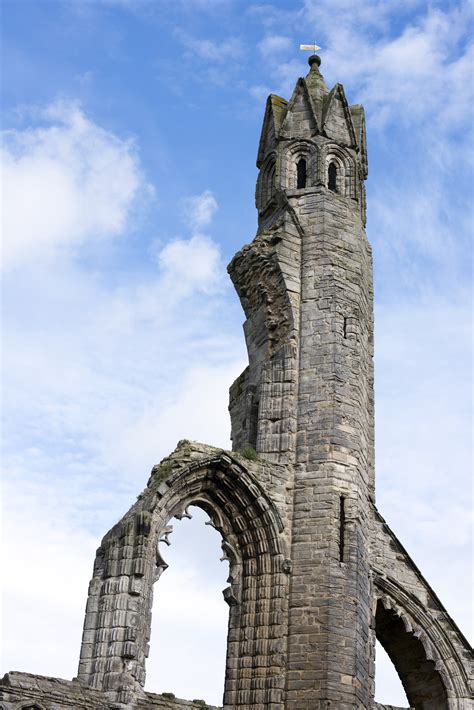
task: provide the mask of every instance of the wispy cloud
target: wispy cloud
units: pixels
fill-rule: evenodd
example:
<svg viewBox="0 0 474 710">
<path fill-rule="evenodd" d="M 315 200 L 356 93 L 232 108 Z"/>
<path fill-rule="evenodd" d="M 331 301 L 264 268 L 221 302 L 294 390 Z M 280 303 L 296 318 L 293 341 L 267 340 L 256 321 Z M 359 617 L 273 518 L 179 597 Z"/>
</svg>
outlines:
<svg viewBox="0 0 474 710">
<path fill-rule="evenodd" d="M 346 76 L 359 92 L 359 98 L 372 113 L 371 122 L 378 118 L 379 124 L 389 120 L 410 124 L 430 117 L 430 121 L 450 129 L 458 127 L 460 120 L 465 126 L 474 89 L 469 79 L 472 69 L 472 49 L 469 45 L 469 29 L 471 13 L 468 3 L 461 2 L 449 7 L 421 7 L 417 1 L 395 6 L 389 3 L 365 1 L 357 4 L 353 12 L 345 0 L 334 3 L 306 0 L 302 13 L 304 19 L 321 28 L 327 44 L 324 53 L 324 64 L 336 76 Z M 398 31 L 394 35 L 391 20 L 397 18 Z"/>
<path fill-rule="evenodd" d="M 3 240 L 3 267 L 9 269 L 27 262 L 48 259 L 63 249 L 73 248 L 88 240 L 115 237 L 123 233 L 134 204 L 139 196 L 150 197 L 152 192 L 140 169 L 133 142 L 118 137 L 100 127 L 88 118 L 76 102 L 62 101 L 50 105 L 37 116 L 43 124 L 21 130 L 4 131 L 2 152 L 3 174 L 2 226 Z"/>
<path fill-rule="evenodd" d="M 237 37 L 229 37 L 217 40 L 205 38 L 195 38 L 180 31 L 177 35 L 181 40 L 188 55 L 210 62 L 219 64 L 231 59 L 237 60 L 243 57 L 245 52 L 243 43 L 241 39 Z"/>
<path fill-rule="evenodd" d="M 264 58 L 269 58 L 276 60 L 279 55 L 287 53 L 291 48 L 292 44 L 290 37 L 279 35 L 266 35 L 258 44 L 258 49 Z"/>
<path fill-rule="evenodd" d="M 218 207 L 216 199 L 211 191 L 205 190 L 202 194 L 188 198 L 183 201 L 186 222 L 193 231 L 200 230 L 209 226 Z"/>
</svg>

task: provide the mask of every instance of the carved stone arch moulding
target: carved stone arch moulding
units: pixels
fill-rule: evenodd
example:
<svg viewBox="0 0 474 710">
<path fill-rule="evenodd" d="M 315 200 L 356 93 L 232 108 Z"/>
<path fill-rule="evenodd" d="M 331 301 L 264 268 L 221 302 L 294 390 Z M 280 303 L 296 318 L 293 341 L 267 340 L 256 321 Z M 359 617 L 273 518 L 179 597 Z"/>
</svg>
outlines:
<svg viewBox="0 0 474 710">
<path fill-rule="evenodd" d="M 212 458 L 198 460 L 169 472 L 168 476 L 151 477 L 148 487 L 126 516 L 106 535 L 98 552 L 92 581 L 90 585 L 78 679 L 107 692 L 113 701 L 128 703 L 144 692 L 145 664 L 149 649 L 153 585 L 167 565 L 159 550 L 159 542 L 170 533 L 170 518 L 186 515 L 188 506 L 195 503 L 207 511 L 213 524 L 222 534 L 224 555 L 230 562 L 230 587 L 223 591 L 230 608 L 224 696 L 224 708 L 253 708 L 261 704 L 273 709 L 283 703 L 288 574 L 285 567 L 283 524 L 277 510 L 251 472 L 229 454 L 221 453 Z"/>
<path fill-rule="evenodd" d="M 276 155 L 274 151 L 267 155 L 264 162 L 261 167 L 257 180 L 256 199 L 256 207 L 260 213 L 264 212 L 266 208 L 275 194 L 276 190 Z"/>
<path fill-rule="evenodd" d="M 374 609 L 376 636 L 386 651 L 395 667 L 403 685 L 410 705 L 417 710 L 467 710 L 472 709 L 471 693 L 465 665 L 453 643 L 450 636 L 432 613 L 414 596 L 405 592 L 395 581 L 376 575 Z"/>
<path fill-rule="evenodd" d="M 319 152 L 317 147 L 314 142 L 302 139 L 287 142 L 283 151 L 280 155 L 280 163 L 277 172 L 277 180 L 283 189 L 293 190 L 297 188 L 297 163 L 302 159 L 306 159 L 306 187 L 312 187 L 318 185 L 319 165 Z"/>
<path fill-rule="evenodd" d="M 324 158 L 322 162 L 323 169 L 322 182 L 328 188 L 328 174 L 331 163 L 335 164 L 337 169 L 337 192 L 344 196 L 357 199 L 356 174 L 356 167 L 353 159 L 348 152 L 341 148 L 338 144 L 332 143 L 326 143 L 324 147 Z"/>
</svg>

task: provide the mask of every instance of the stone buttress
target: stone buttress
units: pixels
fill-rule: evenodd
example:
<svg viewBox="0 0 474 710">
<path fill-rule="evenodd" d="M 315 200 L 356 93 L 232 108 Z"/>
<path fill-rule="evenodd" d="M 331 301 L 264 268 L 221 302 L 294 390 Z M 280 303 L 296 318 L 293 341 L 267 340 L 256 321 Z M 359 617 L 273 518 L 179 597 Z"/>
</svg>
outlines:
<svg viewBox="0 0 474 710">
<path fill-rule="evenodd" d="M 237 253 L 228 268 L 246 315 L 244 330 L 250 364 L 229 390 L 233 452 L 186 441 L 152 470 L 147 486 L 124 517 L 106 534 L 97 552 L 86 610 L 78 678 L 69 682 L 10 672 L 0 684 L 1 707 L 58 710 L 75 707 L 104 709 L 187 708 L 203 706 L 144 691 L 153 595 L 159 593 L 159 576 L 167 569 L 158 544 L 171 533 L 170 520 L 185 516 L 191 503 L 204 509 L 222 537 L 222 546 L 230 567 L 229 585 L 223 595 L 230 608 L 223 710 L 384 710 L 374 699 L 375 640 L 382 642 L 398 673 L 414 710 L 467 710 L 472 708 L 472 652 L 466 640 L 374 505 L 373 294 L 371 250 L 365 234 L 365 187 L 367 155 L 363 107 L 349 105 L 340 84 L 329 91 L 319 70 L 319 57 L 311 56 L 309 75 L 298 80 L 290 102 L 272 94 L 267 101 L 257 160 L 259 171 L 256 193 L 259 226 L 255 240 Z"/>
</svg>

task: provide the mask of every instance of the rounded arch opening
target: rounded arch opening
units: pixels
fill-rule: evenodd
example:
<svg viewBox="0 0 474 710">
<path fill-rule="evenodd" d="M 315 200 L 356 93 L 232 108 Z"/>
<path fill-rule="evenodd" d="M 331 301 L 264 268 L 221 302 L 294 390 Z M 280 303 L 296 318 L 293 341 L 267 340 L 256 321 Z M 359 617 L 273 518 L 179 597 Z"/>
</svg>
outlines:
<svg viewBox="0 0 474 710">
<path fill-rule="evenodd" d="M 343 195 L 351 195 L 351 178 L 349 169 L 344 159 L 332 152 L 327 156 L 326 163 L 326 168 L 325 183 L 327 188 L 331 191 Z"/>
<path fill-rule="evenodd" d="M 178 697 L 186 699 L 204 699 L 208 704 L 221 705 L 224 690 L 225 666 L 229 609 L 223 598 L 223 590 L 228 586 L 229 566 L 222 535 L 215 529 L 210 516 L 199 500 L 190 504 L 180 519 L 173 518 L 169 521 L 158 545 L 161 558 L 168 566 L 154 585 L 149 657 L 146 662 L 146 681 L 145 690 L 149 692 L 172 692 Z"/>
<path fill-rule="evenodd" d="M 281 184 L 283 188 L 291 190 L 308 188 L 318 184 L 318 150 L 315 144 L 309 141 L 299 140 L 289 144 L 285 151 L 281 156 L 280 165 Z"/>
<path fill-rule="evenodd" d="M 322 182 L 328 189 L 343 196 L 348 197 L 356 198 L 357 194 L 356 181 L 356 168 L 352 157 L 338 145 L 334 143 L 330 143 L 325 146 L 325 157 L 322 168 Z"/>
<path fill-rule="evenodd" d="M 399 676 L 407 696 L 410 706 L 416 710 L 448 710 L 448 702 L 446 690 L 433 660 L 428 659 L 423 643 L 412 631 L 407 629 L 403 619 L 394 611 L 385 607 L 380 598 L 377 603 L 375 620 L 377 638 L 387 653 Z"/>
</svg>

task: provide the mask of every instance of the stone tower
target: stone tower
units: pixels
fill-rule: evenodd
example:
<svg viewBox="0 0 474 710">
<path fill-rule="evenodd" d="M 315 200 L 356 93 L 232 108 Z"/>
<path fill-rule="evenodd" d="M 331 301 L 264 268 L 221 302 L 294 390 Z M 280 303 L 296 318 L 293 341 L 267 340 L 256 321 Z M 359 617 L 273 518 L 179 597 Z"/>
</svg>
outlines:
<svg viewBox="0 0 474 710">
<path fill-rule="evenodd" d="M 53 687 L 50 679 L 36 679 L 27 699 L 42 699 L 44 708 L 129 708 L 189 708 L 193 705 L 143 691 L 154 585 L 167 566 L 157 545 L 170 531 L 170 519 L 182 517 L 192 503 L 206 510 L 223 539 L 223 548 L 230 563 L 229 587 L 223 593 L 229 605 L 229 625 L 223 705 L 226 710 L 369 710 L 378 706 L 374 703 L 374 650 L 377 637 L 396 666 L 411 706 L 417 710 L 467 710 L 472 707 L 471 651 L 467 642 L 417 568 L 375 508 L 374 493 L 372 254 L 364 231 L 367 158 L 363 107 L 348 104 L 341 84 L 329 91 L 319 69 L 319 57 L 311 56 L 308 76 L 298 80 L 290 102 L 272 94 L 267 101 L 257 160 L 259 171 L 256 194 L 259 223 L 256 239 L 236 254 L 228 269 L 246 315 L 244 329 L 250 364 L 230 389 L 233 453 L 186 441 L 152 470 L 148 484 L 128 513 L 105 536 L 98 551 L 89 590 L 78 678 Z M 17 702 L 27 686 L 22 674 L 10 673 L 3 682 L 6 701 Z"/>
<path fill-rule="evenodd" d="M 286 485 L 290 493 L 288 557 L 291 563 L 288 612 L 286 706 L 316 708 L 323 701 L 339 707 L 369 707 L 373 683 L 373 654 L 370 627 L 371 588 L 369 554 L 369 508 L 374 489 L 373 452 L 373 371 L 372 274 L 371 253 L 364 230 L 365 213 L 364 184 L 367 173 L 364 116 L 362 106 L 349 107 L 341 84 L 329 91 L 319 70 L 319 57 L 312 56 L 309 76 L 298 80 L 290 103 L 271 95 L 267 103 L 257 162 L 259 170 L 256 197 L 260 225 L 255 241 L 236 255 L 228 268 L 247 317 L 244 327 L 250 364 L 231 389 L 232 441 L 236 451 L 251 445 L 264 460 L 287 465 Z"/>
</svg>

